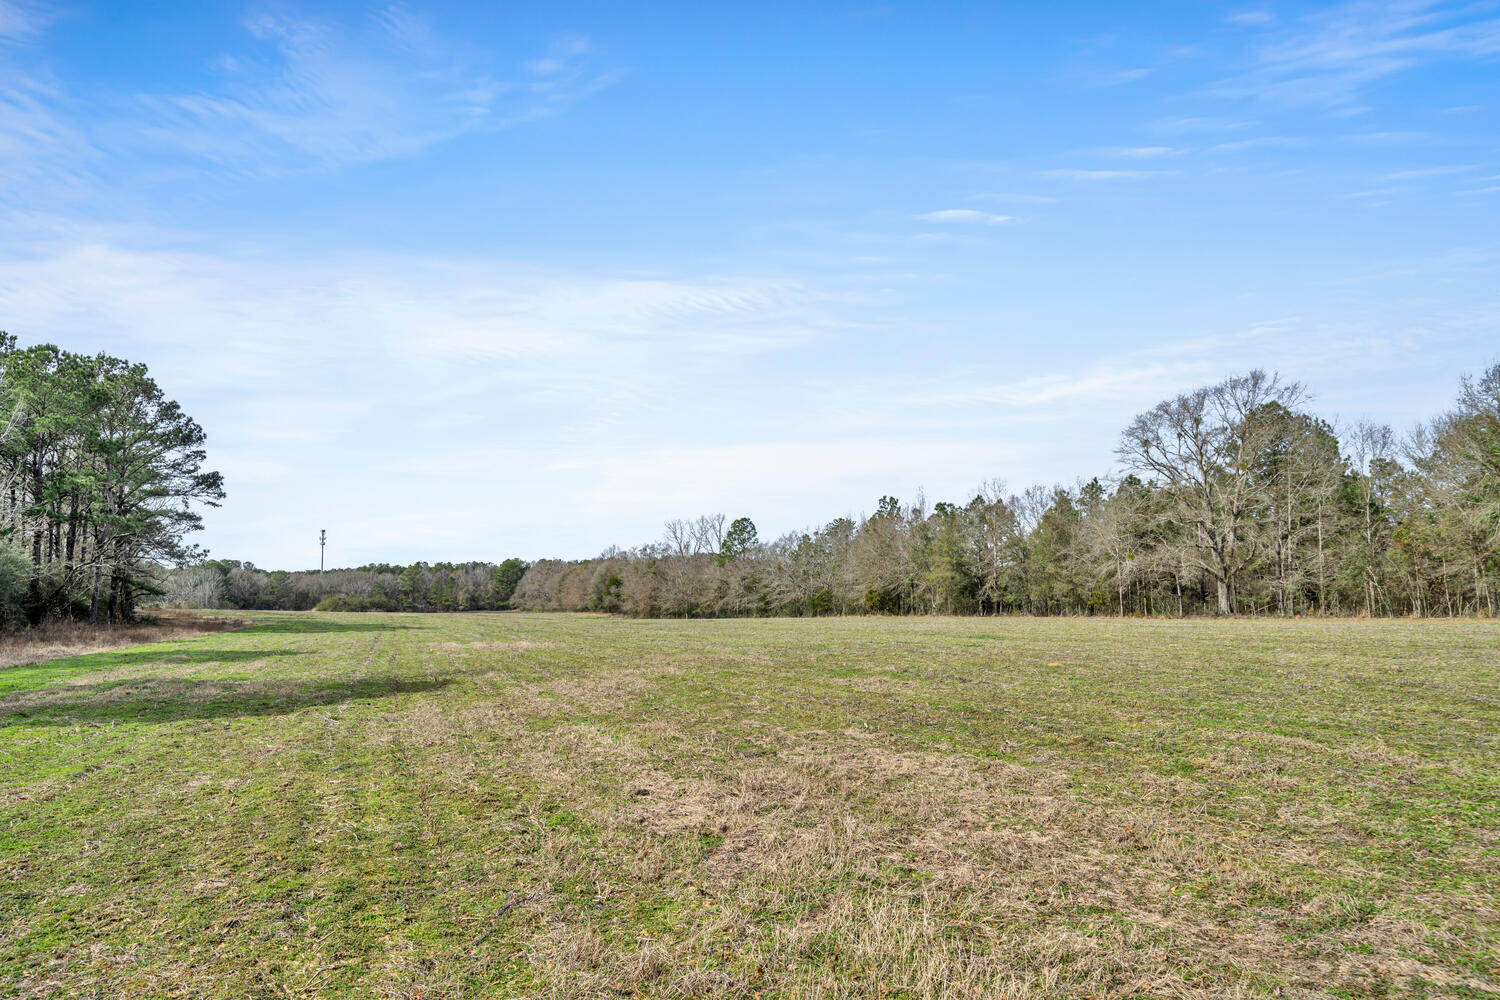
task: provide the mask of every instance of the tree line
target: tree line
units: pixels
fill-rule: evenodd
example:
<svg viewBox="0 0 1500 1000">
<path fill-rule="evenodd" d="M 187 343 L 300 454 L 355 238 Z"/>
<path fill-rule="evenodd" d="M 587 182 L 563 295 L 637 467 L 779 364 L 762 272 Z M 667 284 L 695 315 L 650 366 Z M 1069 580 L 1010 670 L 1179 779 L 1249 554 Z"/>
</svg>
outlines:
<svg viewBox="0 0 1500 1000">
<path fill-rule="evenodd" d="M 1114 477 L 1010 493 L 999 480 L 983 485 L 967 503 L 879 500 L 874 513 L 762 542 L 748 517 L 729 522 L 722 514 L 668 523 L 662 540 L 627 551 L 612 549 L 591 560 L 538 560 L 523 575 L 510 603 L 522 609 L 616 612 L 638 616 L 893 614 L 1337 615 L 1494 616 L 1500 571 L 1500 364 L 1465 380 L 1452 409 L 1399 438 L 1388 426 L 1365 422 L 1339 429 L 1308 411 L 1305 388 L 1258 370 L 1173 397 L 1140 414 L 1122 431 L 1116 451 L 1121 466 Z"/>
<path fill-rule="evenodd" d="M 964 503 L 880 499 L 873 513 L 762 541 L 752 520 L 715 515 L 669 522 L 660 541 L 587 559 L 366 566 L 323 573 L 266 571 L 232 560 L 200 561 L 158 574 L 152 585 L 166 602 L 207 608 L 447 611 L 517 609 L 613 612 L 642 617 L 866 614 L 1361 615 L 1494 616 L 1500 573 L 1500 364 L 1465 380 L 1451 409 L 1400 437 L 1387 426 L 1364 421 L 1339 428 L 1309 411 L 1305 387 L 1257 370 L 1166 399 L 1133 419 L 1117 439 L 1117 473 L 1066 486 L 1034 486 L 1016 493 L 992 479 Z"/>
<path fill-rule="evenodd" d="M 483 562 L 398 565 L 373 564 L 351 569 L 299 572 L 260 570 L 250 563 L 227 560 L 205 560 L 162 573 L 159 600 L 169 605 L 203 609 L 452 612 L 508 609 L 512 595 L 529 565 L 516 558 L 497 564 Z"/>
<path fill-rule="evenodd" d="M 112 622 L 132 618 L 139 603 L 156 595 L 160 565 L 193 561 L 200 553 L 184 539 L 201 525 L 201 506 L 216 505 L 225 496 L 221 475 L 205 469 L 204 432 L 175 401 L 167 399 L 144 365 L 103 354 L 81 355 L 47 345 L 20 348 L 15 337 L 0 331 L 0 621 L 7 625 L 35 625 L 47 618 L 63 617 Z"/>
</svg>

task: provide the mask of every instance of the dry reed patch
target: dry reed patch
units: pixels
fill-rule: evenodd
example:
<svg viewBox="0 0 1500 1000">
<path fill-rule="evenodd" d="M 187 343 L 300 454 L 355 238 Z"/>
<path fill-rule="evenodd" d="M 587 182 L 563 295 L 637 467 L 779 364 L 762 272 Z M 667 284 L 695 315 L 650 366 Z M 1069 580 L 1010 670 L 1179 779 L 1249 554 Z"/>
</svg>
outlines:
<svg viewBox="0 0 1500 1000">
<path fill-rule="evenodd" d="M 207 618 L 172 613 L 152 622 L 128 625 L 91 625 L 81 622 L 59 621 L 48 622 L 36 628 L 0 634 L 0 668 L 32 665 L 57 659 L 244 628 L 249 622 L 231 619 Z"/>
</svg>

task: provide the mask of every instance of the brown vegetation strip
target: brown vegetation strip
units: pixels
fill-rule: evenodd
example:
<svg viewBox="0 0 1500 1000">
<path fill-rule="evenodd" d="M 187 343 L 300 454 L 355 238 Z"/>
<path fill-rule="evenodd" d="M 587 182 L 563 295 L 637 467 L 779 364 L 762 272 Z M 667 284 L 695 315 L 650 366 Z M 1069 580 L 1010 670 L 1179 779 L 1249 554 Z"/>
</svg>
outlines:
<svg viewBox="0 0 1500 1000">
<path fill-rule="evenodd" d="M 30 665 L 57 659 L 242 628 L 249 622 L 226 618 L 210 618 L 168 611 L 155 618 L 139 624 L 121 625 L 98 625 L 69 621 L 49 621 L 35 628 L 0 634 L 0 668 Z"/>
</svg>

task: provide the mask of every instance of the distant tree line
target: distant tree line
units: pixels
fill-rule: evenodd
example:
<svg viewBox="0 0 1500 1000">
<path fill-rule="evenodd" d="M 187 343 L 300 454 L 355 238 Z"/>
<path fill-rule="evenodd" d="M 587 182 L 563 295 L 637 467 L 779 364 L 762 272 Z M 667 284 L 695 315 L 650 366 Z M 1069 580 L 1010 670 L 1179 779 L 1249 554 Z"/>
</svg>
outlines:
<svg viewBox="0 0 1500 1000">
<path fill-rule="evenodd" d="M 456 612 L 506 609 L 528 565 L 517 558 L 498 563 L 416 563 L 408 566 L 381 564 L 322 572 L 263 571 L 248 563 L 231 560 L 206 560 L 162 573 L 160 580 L 161 602 L 171 605 L 207 609 Z"/>
<path fill-rule="evenodd" d="M 206 608 L 448 611 L 517 609 L 611 612 L 643 617 L 881 614 L 1342 615 L 1493 616 L 1500 582 L 1500 364 L 1464 381 L 1452 409 L 1400 438 L 1387 426 L 1363 422 L 1339 429 L 1308 411 L 1303 387 L 1257 370 L 1165 400 L 1133 419 L 1118 439 L 1119 472 L 1068 487 L 1036 485 L 1015 494 L 993 479 L 965 503 L 879 500 L 873 513 L 766 541 L 750 519 L 717 515 L 669 522 L 662 540 L 630 550 L 611 549 L 592 559 L 365 566 L 324 572 L 267 572 L 233 560 L 203 561 L 160 573 L 154 585 L 165 602 Z"/>
<path fill-rule="evenodd" d="M 1386 426 L 1362 422 L 1339 430 L 1307 411 L 1304 388 L 1257 370 L 1165 400 L 1133 420 L 1118 439 L 1119 474 L 1111 478 L 1009 493 L 995 480 L 964 503 L 880 500 L 874 513 L 761 542 L 751 520 L 712 516 L 669 523 L 662 541 L 581 561 L 541 560 L 528 568 L 510 603 L 522 609 L 617 612 L 642 617 L 865 614 L 1092 614 L 1143 615 L 1237 614 L 1494 615 L 1500 572 L 1500 364 L 1475 379 L 1464 379 L 1454 408 L 1400 439 Z"/>
<path fill-rule="evenodd" d="M 66 617 L 109 622 L 131 619 L 140 600 L 154 596 L 161 563 L 193 561 L 198 552 L 183 539 L 201 525 L 200 506 L 217 504 L 225 494 L 220 474 L 204 469 L 204 431 L 166 396 L 143 365 L 102 354 L 81 356 L 47 344 L 21 349 L 13 336 L 0 332 L 0 621 L 9 626 L 40 623 L 45 618 Z"/>
</svg>

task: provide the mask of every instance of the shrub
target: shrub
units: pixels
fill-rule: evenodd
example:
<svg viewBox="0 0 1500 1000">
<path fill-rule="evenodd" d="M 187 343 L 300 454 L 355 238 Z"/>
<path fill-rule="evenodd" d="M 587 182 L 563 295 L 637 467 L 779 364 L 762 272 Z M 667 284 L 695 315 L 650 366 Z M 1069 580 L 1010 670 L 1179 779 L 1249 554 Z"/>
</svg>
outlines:
<svg viewBox="0 0 1500 1000">
<path fill-rule="evenodd" d="M 389 611 L 395 610 L 395 603 L 385 597 L 356 597 L 339 594 L 327 596 L 317 604 L 315 610 L 330 612 L 356 612 Z"/>
</svg>

